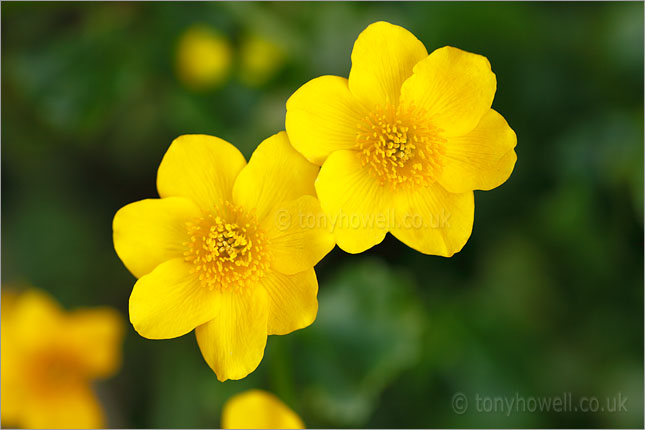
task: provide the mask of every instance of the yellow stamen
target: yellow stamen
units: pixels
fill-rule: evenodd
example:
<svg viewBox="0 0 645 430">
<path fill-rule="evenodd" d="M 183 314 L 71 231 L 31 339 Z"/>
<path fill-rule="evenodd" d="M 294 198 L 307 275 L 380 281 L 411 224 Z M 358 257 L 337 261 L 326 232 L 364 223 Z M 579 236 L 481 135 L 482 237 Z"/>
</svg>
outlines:
<svg viewBox="0 0 645 430">
<path fill-rule="evenodd" d="M 265 272 L 268 267 L 269 257 L 265 249 L 265 238 L 263 232 L 259 230 L 255 216 L 226 201 L 214 212 L 187 224 L 188 233 L 190 240 L 184 244 L 186 248 L 184 255 L 186 261 L 192 263 L 193 268 L 192 272 L 197 275 L 203 286 L 212 289 L 242 288 L 264 277 Z"/>
<path fill-rule="evenodd" d="M 394 106 L 389 104 L 384 107 L 375 109 L 358 124 L 359 131 L 356 138 L 356 148 L 360 150 L 359 155 L 363 167 L 369 165 L 373 174 L 378 177 L 381 184 L 388 184 L 394 187 L 415 185 L 426 186 L 436 181 L 443 167 L 442 158 L 445 151 L 443 145 L 447 141 L 439 136 L 439 130 L 431 126 L 424 112 L 411 106 Z"/>
</svg>

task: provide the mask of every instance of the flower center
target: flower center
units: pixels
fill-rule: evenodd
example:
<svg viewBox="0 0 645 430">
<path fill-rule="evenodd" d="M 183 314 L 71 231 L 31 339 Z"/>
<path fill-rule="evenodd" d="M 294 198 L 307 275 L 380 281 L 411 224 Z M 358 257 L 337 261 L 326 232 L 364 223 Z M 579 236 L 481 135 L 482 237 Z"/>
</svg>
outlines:
<svg viewBox="0 0 645 430">
<path fill-rule="evenodd" d="M 84 368 L 73 354 L 53 348 L 38 351 L 28 362 L 29 366 L 29 371 L 26 383 L 31 384 L 34 390 L 45 392 L 55 391 L 69 386 L 73 386 L 81 382 L 84 378 Z"/>
<path fill-rule="evenodd" d="M 446 140 L 439 136 L 439 130 L 435 128 L 426 120 L 426 116 L 422 110 L 401 106 L 396 107 L 388 104 L 384 107 L 378 108 L 365 117 L 359 125 L 359 131 L 356 138 L 356 147 L 359 151 L 359 156 L 363 166 L 369 166 L 382 185 L 387 183 L 394 187 L 416 185 L 426 186 L 436 181 L 442 169 L 442 156 L 444 152 L 443 144 Z"/>
<path fill-rule="evenodd" d="M 263 277 L 268 266 L 269 260 L 268 255 L 264 248 L 265 240 L 263 232 L 259 230 L 255 216 L 226 201 L 216 212 L 187 223 L 187 229 L 190 240 L 183 245 L 187 248 L 184 253 L 185 261 L 192 263 L 193 267 L 192 272 L 196 274 L 203 286 L 212 289 L 242 288 L 253 282 L 257 281 Z"/>
</svg>

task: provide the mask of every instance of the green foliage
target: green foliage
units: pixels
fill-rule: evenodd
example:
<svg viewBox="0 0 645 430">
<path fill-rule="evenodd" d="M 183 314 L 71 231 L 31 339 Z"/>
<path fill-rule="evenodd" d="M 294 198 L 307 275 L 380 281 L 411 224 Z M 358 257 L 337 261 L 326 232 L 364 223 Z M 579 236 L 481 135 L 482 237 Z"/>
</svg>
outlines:
<svg viewBox="0 0 645 430">
<path fill-rule="evenodd" d="M 320 306 L 316 323 L 309 330 L 295 333 L 295 342 L 298 374 L 303 379 L 302 394 L 307 410 L 313 418 L 331 426 L 364 426 L 369 416 L 375 408 L 380 394 L 400 373 L 418 361 L 423 330 L 426 326 L 422 307 L 415 300 L 415 292 L 407 274 L 389 269 L 387 263 L 381 260 L 359 260 L 344 267 L 335 277 L 324 284 L 319 295 Z"/>
</svg>

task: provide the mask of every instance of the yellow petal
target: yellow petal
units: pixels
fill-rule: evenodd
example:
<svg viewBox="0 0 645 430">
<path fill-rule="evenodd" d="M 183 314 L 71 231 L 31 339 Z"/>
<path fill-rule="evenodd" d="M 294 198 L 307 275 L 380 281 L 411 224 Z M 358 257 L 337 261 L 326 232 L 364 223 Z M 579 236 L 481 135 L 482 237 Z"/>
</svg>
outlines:
<svg viewBox="0 0 645 430">
<path fill-rule="evenodd" d="M 327 222 L 334 235 L 336 242 L 340 248 L 349 253 L 360 253 L 379 243 L 384 239 L 389 223 L 389 208 L 390 191 L 373 176 L 367 167 L 362 167 L 357 152 L 344 150 L 332 153 L 322 167 L 316 182 L 316 188 L 321 206 L 328 218 Z"/>
<path fill-rule="evenodd" d="M 203 209 L 210 209 L 224 201 L 230 201 L 232 188 L 235 179 L 240 171 L 246 164 L 244 157 L 233 145 L 216 137 L 205 135 L 184 135 L 175 139 L 164 156 L 158 170 L 157 181 L 158 192 L 161 197 L 180 196 L 189 198 Z"/>
<path fill-rule="evenodd" d="M 286 105 L 287 109 L 285 124 L 290 141 L 294 148 L 314 164 L 321 165 L 332 151 L 343 149 L 350 149 L 356 144 L 357 126 L 368 113 L 358 102 L 349 90 L 347 79 L 336 76 L 322 76 L 308 82 L 298 89 L 288 100 Z"/>
<path fill-rule="evenodd" d="M 278 206 L 263 220 L 262 227 L 266 233 L 270 246 L 270 251 L 272 258 L 271 265 L 273 269 L 285 274 L 295 274 L 314 267 L 334 246 L 334 239 L 327 227 L 327 219 L 322 210 L 318 201 L 315 197 L 306 195 Z"/>
<path fill-rule="evenodd" d="M 9 370 L 5 371 L 5 363 L 6 357 L 3 353 L 2 358 L 2 369 L 1 382 L 2 388 L 1 393 L 2 399 L 1 417 L 2 428 L 16 428 L 20 426 L 21 422 L 21 414 L 24 402 L 20 387 L 22 383 L 19 377 L 14 370 Z M 4 343 L 1 347 L 5 348 Z"/>
<path fill-rule="evenodd" d="M 1 310 L 0 314 L 1 324 L 0 347 L 0 381 L 1 391 L 0 395 L 1 403 L 1 421 L 3 427 L 17 427 L 19 422 L 21 407 L 23 403 L 22 398 L 22 389 L 24 385 L 21 376 L 21 361 L 19 355 L 16 350 L 13 317 L 19 295 L 7 289 L 7 285 L 3 285 L 1 295 Z"/>
<path fill-rule="evenodd" d="M 138 278 L 150 272 L 161 263 L 183 255 L 184 248 L 182 244 L 188 240 L 186 228 L 186 222 L 200 216 L 200 209 L 189 199 L 178 197 L 170 197 L 162 199 L 148 199 L 132 203 L 120 209 L 116 214 L 113 221 L 113 239 L 116 252 L 127 268 Z"/>
<path fill-rule="evenodd" d="M 254 389 L 243 392 L 232 397 L 225 403 L 222 413 L 222 428 L 227 429 L 301 429 L 305 428 L 303 423 L 299 416 L 279 399 L 272 394 L 264 391 Z"/>
<path fill-rule="evenodd" d="M 80 309 L 70 314 L 67 323 L 66 337 L 77 347 L 84 366 L 90 377 L 97 378 L 104 378 L 112 375 L 120 368 L 122 351 L 121 351 L 124 332 L 124 322 L 122 317 L 116 310 L 105 307 L 104 308 Z"/>
<path fill-rule="evenodd" d="M 20 358 L 15 352 L 15 346 L 6 340 L 7 332 L 3 326 L 2 333 L 1 352 L 0 363 L 1 367 L 0 382 L 1 390 L 0 394 L 2 399 L 1 412 L 1 422 L 3 427 L 17 427 L 20 423 L 20 417 L 24 400 L 24 390 L 24 382 L 21 377 L 22 373 Z"/>
<path fill-rule="evenodd" d="M 412 75 L 413 66 L 428 56 L 425 46 L 411 33 L 402 27 L 385 22 L 377 22 L 368 26 L 359 36 L 356 41 L 351 55 L 352 65 L 349 77 L 349 87 L 352 93 L 360 99 L 368 107 L 383 105 L 388 103 L 394 105 L 398 104 L 402 83 Z"/>
<path fill-rule="evenodd" d="M 318 284 L 314 270 L 310 269 L 294 275 L 286 275 L 275 272 L 271 272 L 264 278 L 260 282 L 268 294 L 269 299 L 268 334 L 283 335 L 308 326 L 315 320 L 318 308 L 317 296 Z"/>
<path fill-rule="evenodd" d="M 491 107 L 496 89 L 496 78 L 486 57 L 447 46 L 434 51 L 426 58 L 415 65 L 413 75 L 403 83 L 401 94 L 401 104 L 413 104 L 418 108 L 424 109 L 433 126 L 443 130 L 443 136 L 450 137 L 463 135 L 474 129 L 484 115 Z"/>
<path fill-rule="evenodd" d="M 21 423 L 24 428 L 76 429 L 89 428 L 103 428 L 105 424 L 102 408 L 91 389 L 87 386 L 79 386 L 72 389 L 61 389 L 56 393 L 48 395 L 40 395 L 30 396 L 24 405 Z"/>
<path fill-rule="evenodd" d="M 213 318 L 217 312 L 218 293 L 203 286 L 196 277 L 190 273 L 191 267 L 180 257 L 161 264 L 150 273 L 137 280 L 130 297 L 129 306 L 130 320 L 136 330 L 141 336 L 151 339 L 166 339 L 181 336 Z"/>
<path fill-rule="evenodd" d="M 449 193 L 437 184 L 412 191 L 408 191 L 397 194 L 396 201 L 396 221 L 392 230 L 392 234 L 407 245 L 425 254 L 436 255 L 448 257 L 461 250 L 471 235 L 474 217 L 474 200 L 472 192 L 457 194 Z"/>
<path fill-rule="evenodd" d="M 215 317 L 207 323 L 196 328 L 196 337 L 203 356 L 220 381 L 242 379 L 257 368 L 263 356 L 267 338 L 267 321 L 268 311 L 267 292 L 262 288 L 254 288 L 250 291 L 246 290 L 236 291 L 227 290 L 219 294 L 219 300 Z"/>
<path fill-rule="evenodd" d="M 505 182 L 511 174 L 517 158 L 514 150 L 517 140 L 515 133 L 500 114 L 490 109 L 475 128 L 466 135 L 449 139 L 445 146 L 445 154 L 443 171 L 439 181 L 448 191 L 457 193 L 475 190 L 489 190 L 498 186 Z"/>
<path fill-rule="evenodd" d="M 233 189 L 233 201 L 250 211 L 254 209 L 258 220 L 262 221 L 272 209 L 283 202 L 293 200 L 303 195 L 315 195 L 314 181 L 318 172 L 318 167 L 310 163 L 291 146 L 285 132 L 280 132 L 264 140 L 255 150 L 247 166 L 240 172 Z"/>
<path fill-rule="evenodd" d="M 48 339 L 51 333 L 56 333 L 64 322 L 64 315 L 63 311 L 55 300 L 48 294 L 42 290 L 34 289 L 30 289 L 19 296 L 15 304 L 12 317 L 12 322 L 11 326 L 13 334 L 12 338 L 19 342 L 22 349 L 29 350 L 40 347 L 44 339 Z"/>
</svg>

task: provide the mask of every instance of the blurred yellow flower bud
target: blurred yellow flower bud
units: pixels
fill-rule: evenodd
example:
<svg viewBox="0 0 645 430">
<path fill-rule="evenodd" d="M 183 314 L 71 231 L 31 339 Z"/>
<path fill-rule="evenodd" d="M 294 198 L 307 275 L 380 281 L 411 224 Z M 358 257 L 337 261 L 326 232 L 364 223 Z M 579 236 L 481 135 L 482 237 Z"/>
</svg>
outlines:
<svg viewBox="0 0 645 430">
<path fill-rule="evenodd" d="M 240 80 L 247 85 L 252 86 L 261 86 L 270 80 L 283 65 L 286 57 L 284 49 L 274 41 L 262 36 L 255 34 L 249 34 L 242 40 L 240 48 Z"/>
<path fill-rule="evenodd" d="M 194 90 L 204 90 L 211 89 L 223 83 L 229 75 L 233 58 L 232 48 L 227 38 L 210 28 L 202 25 L 196 25 L 187 29 L 179 39 L 176 56 L 176 65 L 179 78 L 185 85 Z"/>
</svg>

